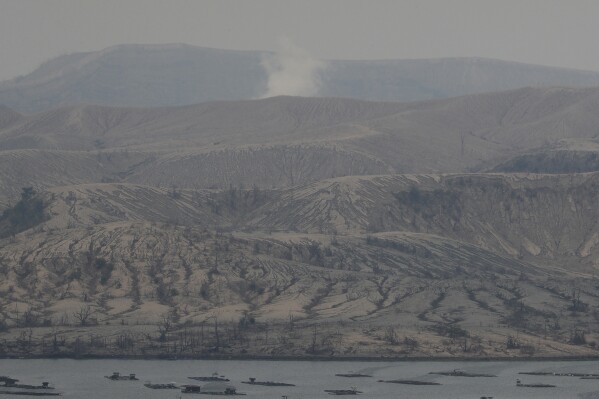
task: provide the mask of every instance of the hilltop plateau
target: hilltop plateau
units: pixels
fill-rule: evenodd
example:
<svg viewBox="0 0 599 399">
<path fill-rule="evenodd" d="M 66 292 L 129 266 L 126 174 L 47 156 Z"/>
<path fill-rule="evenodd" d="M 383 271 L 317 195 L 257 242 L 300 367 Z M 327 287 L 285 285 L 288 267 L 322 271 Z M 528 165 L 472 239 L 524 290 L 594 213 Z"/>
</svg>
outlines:
<svg viewBox="0 0 599 399">
<path fill-rule="evenodd" d="M 63 55 L 48 61 L 31 73 L 0 83 L 0 103 L 22 112 L 38 112 L 71 105 L 88 104 L 134 107 L 154 107 L 187 105 L 201 102 L 243 100 L 263 97 L 268 93 L 270 76 L 266 64 L 276 64 L 282 55 L 268 52 L 213 49 L 180 44 L 144 45 L 115 45 L 99 51 Z M 599 86 L 599 74 L 594 72 L 477 58 L 443 58 L 437 59 L 379 60 L 312 60 L 321 66 L 315 69 L 311 81 L 305 83 L 317 89 L 312 95 L 328 97 L 345 97 L 378 101 L 418 101 L 513 89 L 530 86 L 541 87 L 554 86 L 587 87 Z"/>
</svg>

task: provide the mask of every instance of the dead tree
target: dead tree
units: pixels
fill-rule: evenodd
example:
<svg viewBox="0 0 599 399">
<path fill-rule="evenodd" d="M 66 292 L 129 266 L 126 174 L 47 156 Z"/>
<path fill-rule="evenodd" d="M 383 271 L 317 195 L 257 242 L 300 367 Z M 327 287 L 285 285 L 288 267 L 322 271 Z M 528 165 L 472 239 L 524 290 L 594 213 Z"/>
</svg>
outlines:
<svg viewBox="0 0 599 399">
<path fill-rule="evenodd" d="M 88 325 L 88 322 L 90 318 L 93 313 L 93 310 L 90 305 L 83 305 L 85 306 L 81 306 L 79 310 L 73 313 L 73 317 L 78 321 L 80 326 L 84 326 Z"/>
<path fill-rule="evenodd" d="M 158 324 L 159 340 L 160 342 L 164 342 L 167 340 L 168 334 L 172 329 L 173 325 L 171 318 L 169 315 L 164 315 L 166 316 L 163 316 L 161 321 L 159 325 Z"/>
<path fill-rule="evenodd" d="M 397 345 L 399 344 L 399 340 L 398 336 L 394 327 L 390 326 L 388 326 L 385 330 L 383 340 L 384 338 L 384 341 L 391 345 Z"/>
<path fill-rule="evenodd" d="M 218 352 L 220 348 L 220 338 L 218 324 L 218 318 L 215 314 L 214 319 L 214 323 L 215 343 L 215 351 Z"/>
</svg>

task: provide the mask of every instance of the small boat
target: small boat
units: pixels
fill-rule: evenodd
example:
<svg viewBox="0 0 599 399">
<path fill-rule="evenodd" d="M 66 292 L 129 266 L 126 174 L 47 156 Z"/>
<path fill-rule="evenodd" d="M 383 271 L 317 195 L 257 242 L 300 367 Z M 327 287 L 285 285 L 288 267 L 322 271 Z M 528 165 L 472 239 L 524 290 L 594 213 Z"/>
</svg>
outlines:
<svg viewBox="0 0 599 399">
<path fill-rule="evenodd" d="M 105 376 L 105 378 L 115 381 L 137 381 L 138 379 L 135 374 L 132 373 L 128 375 L 123 376 L 118 372 L 113 372 L 113 374 L 109 376 Z"/>
<path fill-rule="evenodd" d="M 378 382 L 389 383 L 399 384 L 414 385 L 441 385 L 440 383 L 436 382 L 423 381 L 413 380 L 378 380 Z"/>
<path fill-rule="evenodd" d="M 524 384 L 518 379 L 516 382 L 516 386 L 519 387 L 539 388 L 553 388 L 557 387 L 555 385 L 538 383 L 528 384 Z"/>
<path fill-rule="evenodd" d="M 487 374 L 479 373 L 473 373 L 462 371 L 463 370 L 454 369 L 453 371 L 441 372 L 429 372 L 429 374 L 440 375 L 458 377 L 496 377 L 496 375 Z"/>
<path fill-rule="evenodd" d="M 281 382 L 263 381 L 258 381 L 257 382 L 255 378 L 249 378 L 249 381 L 242 381 L 242 383 L 247 384 L 253 385 L 272 386 L 295 386 L 295 384 L 285 383 Z"/>
<path fill-rule="evenodd" d="M 334 375 L 339 377 L 356 378 L 367 377 L 371 378 L 373 376 L 371 375 L 356 373 L 339 373 L 341 374 L 336 374 Z"/>
<path fill-rule="evenodd" d="M 582 376 L 584 377 L 580 377 L 580 379 L 584 379 L 595 380 L 595 379 L 599 380 L 599 376 Z"/>
<path fill-rule="evenodd" d="M 178 389 L 181 387 L 179 387 L 174 383 L 156 383 L 156 384 L 149 382 L 148 382 L 143 385 L 146 387 L 152 389 Z"/>
</svg>

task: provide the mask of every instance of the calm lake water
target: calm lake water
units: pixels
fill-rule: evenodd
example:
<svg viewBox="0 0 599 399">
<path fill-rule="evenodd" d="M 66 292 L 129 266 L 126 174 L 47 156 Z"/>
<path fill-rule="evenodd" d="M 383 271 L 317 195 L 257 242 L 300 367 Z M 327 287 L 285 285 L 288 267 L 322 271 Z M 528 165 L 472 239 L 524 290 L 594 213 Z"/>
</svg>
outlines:
<svg viewBox="0 0 599 399">
<path fill-rule="evenodd" d="M 240 392 L 247 393 L 247 398 L 280 398 L 285 394 L 289 399 L 304 398 L 332 398 L 323 389 L 349 389 L 354 386 L 364 393 L 357 398 L 473 398 L 478 399 L 482 396 L 492 396 L 496 399 L 505 398 L 599 398 L 599 380 L 583 380 L 574 377 L 518 376 L 519 371 L 537 371 L 599 373 L 599 361 L 543 362 L 430 362 L 421 361 L 401 362 L 329 362 L 295 361 L 246 361 L 184 360 L 172 361 L 150 360 L 146 361 L 128 360 L 0 360 L 0 374 L 20 379 L 22 383 L 38 384 L 49 380 L 65 398 L 127 398 L 162 399 L 198 396 L 181 394 L 178 390 L 151 390 L 142 385 L 147 381 L 158 383 L 175 382 L 182 384 L 195 383 L 187 376 L 206 376 L 216 372 L 227 376 Z M 496 374 L 496 378 L 451 377 L 427 374 L 432 371 L 445 371 L 454 369 L 480 373 Z M 438 382 L 441 386 L 418 386 L 377 383 L 378 379 L 415 379 Z M 297 387 L 274 387 L 252 386 L 239 383 L 253 376 L 260 380 L 294 383 Z M 136 373 L 140 381 L 111 381 L 103 377 L 114 371 L 124 374 Z M 558 388 L 519 388 L 515 386 L 515 378 L 521 378 L 524 383 L 551 383 Z M 370 374 L 374 378 L 351 378 L 335 377 L 334 374 L 348 372 Z"/>
</svg>

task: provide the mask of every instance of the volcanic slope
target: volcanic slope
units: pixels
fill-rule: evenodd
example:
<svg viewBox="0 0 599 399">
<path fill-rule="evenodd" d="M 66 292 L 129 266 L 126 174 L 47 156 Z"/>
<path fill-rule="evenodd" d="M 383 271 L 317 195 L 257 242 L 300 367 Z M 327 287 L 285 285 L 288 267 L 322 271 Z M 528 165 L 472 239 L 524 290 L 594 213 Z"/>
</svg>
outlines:
<svg viewBox="0 0 599 399">
<path fill-rule="evenodd" d="M 343 234 L 391 231 L 406 231 L 437 235 L 473 244 L 497 253 L 545 266 L 592 272 L 597 270 L 599 233 L 596 204 L 599 199 L 599 175 L 594 173 L 569 175 L 497 174 L 432 175 L 407 175 L 348 177 L 322 181 L 298 188 L 283 191 L 279 199 L 268 205 L 268 210 L 260 209 L 248 217 L 248 223 L 258 229 L 268 228 L 278 230 L 325 234 Z"/>
<path fill-rule="evenodd" d="M 300 228 L 286 232 L 252 227 L 251 221 L 277 213 L 281 203 L 298 201 L 314 188 L 310 186 L 295 188 L 295 200 L 289 198 L 290 191 L 226 190 L 172 191 L 128 184 L 97 184 L 56 188 L 43 195 L 48 219 L 41 224 L 3 240 L 0 247 L 1 313 L 8 326 L 21 326 L 25 313 L 33 323 L 61 326 L 62 337 L 82 330 L 73 315 L 85 307 L 93 309 L 93 335 L 114 334 L 114 325 L 148 335 L 167 314 L 177 314 L 179 325 L 196 326 L 218 315 L 220 322 L 237 321 L 247 313 L 261 326 L 288 324 L 291 317 L 299 332 L 315 323 L 336 323 L 336 333 L 348 338 L 334 350 L 351 354 L 355 339 L 375 340 L 353 354 L 375 353 L 386 342 L 385 331 L 395 325 L 402 334 L 417 335 L 416 341 L 428 340 L 416 353 L 449 356 L 463 343 L 442 341 L 458 332 L 486 339 L 476 351 L 480 356 L 501 348 L 497 355 L 510 356 L 504 341 L 518 329 L 523 339 L 533 340 L 547 321 L 560 326 L 538 348 L 546 354 L 587 353 L 588 348 L 569 345 L 570 332 L 577 327 L 596 332 L 596 321 L 587 313 L 599 305 L 594 286 L 597 282 L 585 273 L 538 264 L 476 244 L 435 234 L 415 232 L 418 226 L 402 231 L 362 232 L 359 226 L 343 234 L 302 233 Z M 310 338 L 297 331 L 291 339 L 295 346 L 280 342 L 249 347 L 253 351 L 267 350 L 271 353 L 306 353 Z M 380 195 L 372 188 L 384 184 L 391 193 L 394 177 L 371 177 L 371 186 L 353 183 L 365 203 L 371 203 Z M 408 181 L 418 183 L 423 193 L 445 181 L 434 176 L 412 176 L 394 184 L 408 188 Z M 571 314 L 573 288 L 577 290 L 582 313 Z M 436 208 L 436 204 L 422 200 L 422 208 Z M 472 184 L 472 196 L 484 183 Z M 338 206 L 337 213 L 344 213 L 343 206 Z M 337 180 L 322 184 L 337 184 Z"/>
</svg>

